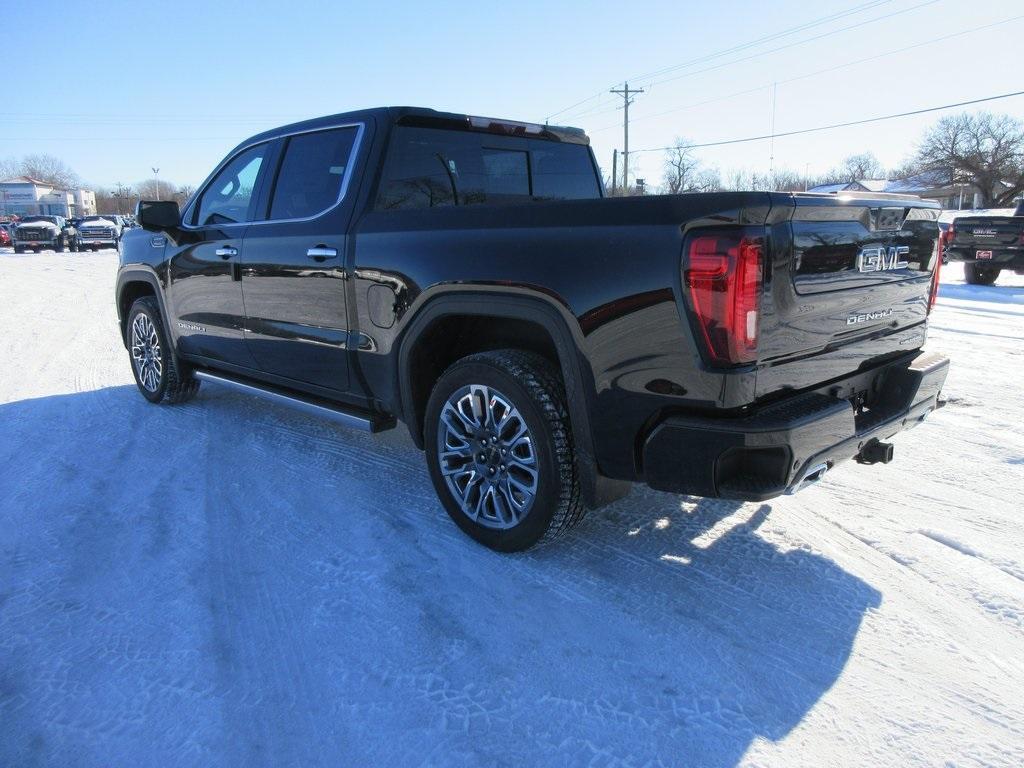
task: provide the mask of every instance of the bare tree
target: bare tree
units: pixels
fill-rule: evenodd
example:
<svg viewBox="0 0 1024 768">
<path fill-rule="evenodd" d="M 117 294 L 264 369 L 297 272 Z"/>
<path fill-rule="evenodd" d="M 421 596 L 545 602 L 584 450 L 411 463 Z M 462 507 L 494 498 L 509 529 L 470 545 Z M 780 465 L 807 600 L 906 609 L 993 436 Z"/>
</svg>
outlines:
<svg viewBox="0 0 1024 768">
<path fill-rule="evenodd" d="M 175 198 L 182 207 L 186 201 L 195 193 L 196 189 L 193 185 L 186 184 L 178 187 L 175 193 Z"/>
<path fill-rule="evenodd" d="M 844 181 L 854 181 L 864 179 L 877 179 L 886 178 L 886 170 L 872 152 L 866 152 L 859 154 L 851 155 L 845 158 L 839 169 Z"/>
<path fill-rule="evenodd" d="M 673 147 L 666 151 L 663 179 L 663 191 L 667 194 L 676 194 L 692 192 L 709 192 L 721 189 L 721 180 L 716 170 L 704 167 L 684 140 L 678 138 Z"/>
<path fill-rule="evenodd" d="M 139 197 L 144 200 L 173 200 L 177 199 L 177 195 L 178 187 L 172 182 L 163 179 L 153 178 L 142 181 L 136 183 L 135 188 Z"/>
<path fill-rule="evenodd" d="M 14 175 L 27 176 L 41 181 L 60 189 L 71 189 L 80 186 L 81 180 L 77 173 L 73 170 L 60 159 L 48 154 L 33 154 L 24 156 L 17 164 Z"/>
<path fill-rule="evenodd" d="M 0 160 L 0 180 L 5 180 L 20 175 L 20 165 L 19 161 L 12 157 L 8 157 Z"/>
<path fill-rule="evenodd" d="M 978 189 L 983 207 L 1002 207 L 1010 205 L 1024 190 L 1024 123 L 1008 115 L 996 115 L 983 112 L 976 114 L 963 113 L 942 118 L 925 134 L 913 162 L 919 170 L 945 174 L 954 183 L 970 185 Z"/>
<path fill-rule="evenodd" d="M 739 191 L 803 191 L 805 184 L 803 176 L 795 171 L 784 168 L 776 168 L 769 173 L 760 173 L 746 169 L 730 169 L 726 175 L 724 182 L 719 185 L 718 190 Z"/>
</svg>

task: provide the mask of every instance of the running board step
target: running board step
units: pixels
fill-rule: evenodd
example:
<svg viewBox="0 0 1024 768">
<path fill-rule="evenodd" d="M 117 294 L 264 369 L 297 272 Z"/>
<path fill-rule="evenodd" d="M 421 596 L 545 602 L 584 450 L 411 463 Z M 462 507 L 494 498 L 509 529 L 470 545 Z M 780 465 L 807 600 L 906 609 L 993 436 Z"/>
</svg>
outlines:
<svg viewBox="0 0 1024 768">
<path fill-rule="evenodd" d="M 224 385 L 244 393 L 258 396 L 273 402 L 287 406 L 321 418 L 329 419 L 345 426 L 373 433 L 389 429 L 395 426 L 394 418 L 350 408 L 324 399 L 283 390 L 267 384 L 224 374 L 197 369 L 193 371 L 194 377 L 202 381 Z"/>
</svg>

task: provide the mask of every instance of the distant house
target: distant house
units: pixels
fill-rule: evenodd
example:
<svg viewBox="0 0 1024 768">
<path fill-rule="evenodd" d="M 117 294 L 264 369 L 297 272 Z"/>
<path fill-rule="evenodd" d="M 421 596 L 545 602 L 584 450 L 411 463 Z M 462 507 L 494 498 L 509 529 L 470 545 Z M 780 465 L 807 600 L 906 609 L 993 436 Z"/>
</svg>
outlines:
<svg viewBox="0 0 1024 768">
<path fill-rule="evenodd" d="M 46 182 L 26 176 L 22 176 L 0 181 L 0 216 L 8 217 L 39 214 L 70 217 L 96 214 L 96 204 L 94 192 L 82 189 L 70 190 L 59 189 Z"/>
<path fill-rule="evenodd" d="M 846 191 L 910 194 L 937 201 L 945 209 L 980 207 L 980 195 L 972 186 L 953 183 L 948 175 L 937 172 L 927 172 L 901 179 L 864 179 L 841 183 L 819 185 L 808 189 L 809 192 L 837 194 Z"/>
</svg>

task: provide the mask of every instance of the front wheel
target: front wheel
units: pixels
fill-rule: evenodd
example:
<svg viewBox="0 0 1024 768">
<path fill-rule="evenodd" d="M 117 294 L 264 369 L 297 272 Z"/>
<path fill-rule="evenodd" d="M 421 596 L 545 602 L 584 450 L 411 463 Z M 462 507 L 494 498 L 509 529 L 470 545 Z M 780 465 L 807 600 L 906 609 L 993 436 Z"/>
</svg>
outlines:
<svg viewBox="0 0 1024 768">
<path fill-rule="evenodd" d="M 585 511 L 580 498 L 579 476 L 564 388 L 557 370 L 541 356 L 518 350 L 502 350 L 471 355 L 453 364 L 439 379 L 428 402 L 425 417 L 425 443 L 428 467 L 434 487 L 448 514 L 465 533 L 491 549 L 506 552 L 520 551 L 560 536 L 581 520 Z"/>
<path fill-rule="evenodd" d="M 130 310 L 127 321 L 127 339 L 133 374 L 141 394 L 152 403 L 166 402 L 179 403 L 191 399 L 199 389 L 200 382 L 192 377 L 183 367 L 170 347 L 163 325 L 161 313 L 155 297 L 147 296 L 135 301 Z"/>
<path fill-rule="evenodd" d="M 967 263 L 965 266 L 965 279 L 968 284 L 989 286 L 994 284 L 1001 271 L 999 267 L 987 266 L 974 263 Z"/>
</svg>

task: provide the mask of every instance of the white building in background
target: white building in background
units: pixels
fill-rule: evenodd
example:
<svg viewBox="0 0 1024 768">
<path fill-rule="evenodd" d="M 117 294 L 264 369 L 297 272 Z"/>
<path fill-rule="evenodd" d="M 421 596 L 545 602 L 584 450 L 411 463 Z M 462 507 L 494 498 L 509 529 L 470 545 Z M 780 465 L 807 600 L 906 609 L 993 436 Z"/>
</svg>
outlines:
<svg viewBox="0 0 1024 768">
<path fill-rule="evenodd" d="M 73 190 L 58 189 L 48 183 L 25 176 L 20 176 L 0 182 L 0 216 L 53 215 L 68 217 L 91 215 L 96 213 L 96 200 L 94 191 L 81 189 Z"/>
</svg>

